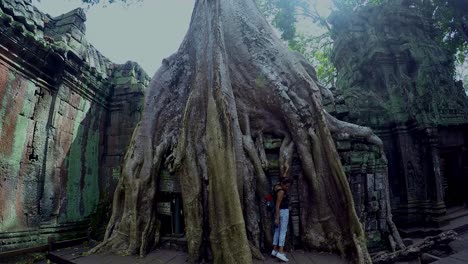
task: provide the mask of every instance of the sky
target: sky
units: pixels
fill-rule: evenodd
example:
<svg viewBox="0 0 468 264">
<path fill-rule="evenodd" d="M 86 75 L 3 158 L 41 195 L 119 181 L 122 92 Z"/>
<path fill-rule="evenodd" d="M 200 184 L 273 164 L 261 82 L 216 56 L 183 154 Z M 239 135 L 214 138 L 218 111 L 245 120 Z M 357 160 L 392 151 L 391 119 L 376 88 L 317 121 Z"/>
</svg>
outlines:
<svg viewBox="0 0 468 264">
<path fill-rule="evenodd" d="M 78 0 L 33 0 L 34 5 L 40 10 L 53 16 L 57 16 L 70 11 L 78 7 L 84 7 L 87 16 L 86 27 L 86 39 L 105 56 L 116 63 L 124 63 L 129 60 L 138 62 L 151 77 L 160 66 L 163 59 L 169 56 L 177 50 L 187 32 L 195 0 L 146 0 L 127 6 L 123 4 L 113 4 L 106 7 L 100 5 L 89 7 Z"/>
<path fill-rule="evenodd" d="M 53 16 L 57 16 L 70 11 L 78 7 L 84 7 L 87 16 L 86 27 L 86 39 L 104 55 L 116 63 L 124 63 L 129 60 L 138 62 L 151 77 L 160 66 L 163 59 L 169 56 L 177 50 L 187 32 L 195 0 L 141 0 L 129 5 L 119 3 L 105 6 L 101 4 L 93 6 L 84 5 L 81 0 L 33 0 L 34 5 L 40 10 Z M 325 14 L 329 12 L 330 0 L 309 0 L 317 3 L 317 9 Z M 299 21 L 298 27 L 308 31 L 316 31 L 316 27 L 310 27 L 311 23 L 307 21 Z"/>
</svg>

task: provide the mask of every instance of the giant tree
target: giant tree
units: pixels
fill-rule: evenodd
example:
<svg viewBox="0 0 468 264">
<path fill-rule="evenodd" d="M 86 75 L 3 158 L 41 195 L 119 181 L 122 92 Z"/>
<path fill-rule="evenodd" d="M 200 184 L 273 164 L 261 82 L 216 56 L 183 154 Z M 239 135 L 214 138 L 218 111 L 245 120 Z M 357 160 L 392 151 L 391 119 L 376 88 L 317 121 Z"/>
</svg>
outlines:
<svg viewBox="0 0 468 264">
<path fill-rule="evenodd" d="M 358 136 L 376 144 L 382 144 L 369 129 L 338 121 L 323 110 L 321 96 L 328 91 L 317 84 L 314 70 L 302 57 L 290 52 L 274 34 L 268 23 L 258 10 L 254 0 L 196 0 L 188 32 L 177 52 L 163 61 L 163 65 L 155 74 L 146 95 L 143 116 L 135 131 L 123 164 L 118 185 L 115 191 L 111 218 L 103 242 L 92 251 L 112 250 L 119 253 L 144 255 L 158 243 L 160 237 L 158 216 L 155 205 L 158 200 L 158 176 L 162 167 L 168 168 L 180 179 L 190 261 L 197 261 L 211 253 L 215 263 L 251 263 L 252 256 L 262 258 L 259 250 L 261 242 L 271 243 L 270 219 L 260 201 L 270 192 L 264 169 L 266 161 L 261 141 L 266 133 L 283 139 L 280 151 L 280 166 L 282 175 L 288 175 L 293 152 L 300 158 L 302 173 L 300 198 L 305 206 L 301 207 L 301 240 L 306 247 L 337 251 L 354 263 L 371 263 L 366 247 L 365 235 L 356 215 L 350 189 L 331 135 L 335 132 Z"/>
</svg>

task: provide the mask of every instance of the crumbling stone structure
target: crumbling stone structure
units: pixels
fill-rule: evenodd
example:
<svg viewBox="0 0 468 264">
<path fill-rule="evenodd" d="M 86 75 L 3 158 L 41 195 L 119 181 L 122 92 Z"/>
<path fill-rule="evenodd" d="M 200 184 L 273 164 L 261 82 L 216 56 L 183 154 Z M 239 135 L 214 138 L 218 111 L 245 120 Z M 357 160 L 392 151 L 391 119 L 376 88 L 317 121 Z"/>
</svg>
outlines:
<svg viewBox="0 0 468 264">
<path fill-rule="evenodd" d="M 449 218 L 446 214 L 458 209 L 467 199 L 465 188 L 468 182 L 468 99 L 460 82 L 455 81 L 452 73 L 453 59 L 438 43 L 436 39 L 437 32 L 432 23 L 425 17 L 408 0 L 388 1 L 380 6 L 368 6 L 349 13 L 336 13 L 331 19 L 333 26 L 334 50 L 333 59 L 338 71 L 337 105 L 333 110 L 335 115 L 347 121 L 371 127 L 384 142 L 385 150 L 388 161 L 392 206 L 396 223 L 401 227 L 437 227 L 448 223 Z"/>
<path fill-rule="evenodd" d="M 392 220 L 388 181 L 388 169 L 386 157 L 381 151 L 378 146 L 367 143 L 365 140 L 349 140 L 339 135 L 335 135 L 335 142 L 341 158 L 353 195 L 356 211 L 366 232 L 368 248 L 372 251 L 382 250 L 391 248 L 396 249 L 401 239 Z"/>
<path fill-rule="evenodd" d="M 116 181 L 116 174 L 139 117 L 144 93 L 150 77 L 135 63 L 131 62 L 121 65 L 114 64 L 88 43 L 85 37 L 85 15 L 80 8 L 54 18 L 38 10 L 27 0 L 1 0 L 0 5 L 0 245 L 0 252 L 35 245 L 46 244 L 48 239 L 63 239 L 87 236 L 91 221 L 96 227 L 105 219 Z"/>
</svg>

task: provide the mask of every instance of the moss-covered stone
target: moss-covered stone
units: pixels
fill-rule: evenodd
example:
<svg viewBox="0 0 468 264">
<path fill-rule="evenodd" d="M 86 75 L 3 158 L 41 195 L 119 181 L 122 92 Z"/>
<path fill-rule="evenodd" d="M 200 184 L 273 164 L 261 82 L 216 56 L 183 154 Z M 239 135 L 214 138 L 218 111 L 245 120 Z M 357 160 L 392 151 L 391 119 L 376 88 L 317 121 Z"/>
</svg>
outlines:
<svg viewBox="0 0 468 264">
<path fill-rule="evenodd" d="M 367 156 L 368 167 L 360 166 L 351 170 L 367 170 L 373 167 L 384 167 L 388 165 L 393 208 L 397 213 L 398 224 L 402 226 L 420 226 L 432 224 L 437 220 L 438 214 L 444 213 L 445 205 L 462 204 L 468 200 L 460 195 L 453 202 L 453 193 L 463 193 L 458 187 L 468 178 L 468 151 L 468 99 L 460 82 L 454 81 L 454 58 L 436 38 L 437 30 L 430 18 L 419 9 L 411 6 L 412 1 L 393 0 L 384 2 L 380 5 L 361 6 L 352 12 L 341 11 L 333 14 L 330 20 L 333 25 L 332 36 L 334 40 L 333 61 L 338 71 L 337 82 L 338 89 L 332 90 L 338 99 L 337 106 L 331 113 L 343 120 L 372 128 L 383 141 L 387 159 L 383 158 L 377 146 L 353 145 L 355 153 L 343 156 L 344 161 L 351 161 L 354 165 L 367 159 L 358 153 L 368 148 L 372 154 Z M 460 160 L 459 164 L 446 165 L 452 159 Z M 380 190 L 384 187 L 379 182 L 376 189 Z M 415 209 L 407 210 L 410 205 Z"/>
<path fill-rule="evenodd" d="M 468 123 L 468 100 L 461 85 L 453 80 L 453 59 L 447 50 L 440 46 L 434 36 L 435 29 L 426 16 L 410 6 L 408 1 L 388 1 L 381 5 L 371 5 L 362 7 L 354 12 L 339 12 L 332 15 L 334 45 L 333 60 L 338 72 L 337 85 L 350 111 L 348 118 L 358 123 L 372 127 L 385 127 L 391 124 L 402 124 L 414 120 L 421 124 L 434 126 L 441 125 Z"/>
<path fill-rule="evenodd" d="M 0 44 L 0 54 L 9 60 L 1 60 L 0 68 L 0 252 L 47 243 L 49 237 L 55 240 L 68 239 L 87 236 L 91 218 L 92 232 L 97 233 L 107 219 L 103 210 L 108 210 L 120 170 L 116 172 L 128 144 L 142 108 L 144 92 L 150 79 L 137 63 L 131 62 L 119 65 L 113 63 L 98 52 L 85 38 L 84 13 L 78 9 L 54 18 L 37 10 L 28 0 L 0 1 L 0 18 L 2 22 Z M 127 82 L 119 82 L 118 78 L 125 79 Z"/>
</svg>

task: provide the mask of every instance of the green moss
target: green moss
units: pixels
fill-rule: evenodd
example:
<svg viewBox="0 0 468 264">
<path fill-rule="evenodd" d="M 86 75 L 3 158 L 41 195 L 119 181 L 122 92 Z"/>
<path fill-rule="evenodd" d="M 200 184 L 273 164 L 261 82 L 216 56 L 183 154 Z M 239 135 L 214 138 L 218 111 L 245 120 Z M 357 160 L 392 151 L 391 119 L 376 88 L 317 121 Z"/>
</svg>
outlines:
<svg viewBox="0 0 468 264">
<path fill-rule="evenodd" d="M 281 139 L 273 139 L 267 138 L 265 139 L 264 140 L 264 148 L 268 150 L 269 149 L 277 149 L 281 147 Z"/>
<path fill-rule="evenodd" d="M 81 157 L 82 147 L 83 133 L 84 127 L 78 123 L 81 118 L 77 119 L 75 126 L 79 128 L 74 132 L 73 137 L 73 141 L 68 157 L 66 158 L 68 175 L 67 184 L 67 211 L 66 216 L 67 220 L 71 221 L 75 221 L 80 219 L 80 212 L 79 207 L 81 190 L 80 189 L 80 180 L 82 173 L 82 161 Z"/>
<path fill-rule="evenodd" d="M 351 148 L 351 142 L 349 141 L 337 141 L 336 144 L 337 150 L 342 150 L 340 151 L 346 150 L 350 150 Z"/>
<path fill-rule="evenodd" d="M 269 160 L 268 163 L 268 169 L 279 169 L 279 160 L 275 159 L 273 160 Z"/>
<path fill-rule="evenodd" d="M 18 114 L 16 118 L 15 128 L 13 137 L 12 148 L 11 147 L 12 152 L 7 156 L 0 157 L 7 162 L 9 166 L 9 175 L 19 175 L 20 168 L 27 142 L 29 127 L 31 123 L 30 119 Z M 13 200 L 17 197 L 10 197 L 11 201 L 6 203 L 7 207 L 4 209 L 3 220 L 0 226 L 0 230 L 7 230 L 19 223 L 18 222 L 16 211 L 17 201 Z M 5 112 L 5 106 L 8 102 L 8 100 L 14 100 L 12 94 L 17 91 L 12 89 L 12 84 L 15 80 L 17 76 L 10 72 L 9 81 L 7 87 L 7 96 L 4 97 L 2 104 L 2 112 L 0 112 L 1 124 L 14 125 L 10 124 L 3 119 Z M 32 91 L 25 90 L 25 95 L 14 102 L 23 106 L 19 113 L 29 113 L 31 108 L 34 107 L 29 103 L 23 99 Z M 19 187 L 17 181 L 15 187 Z M 21 200 L 19 204 L 23 204 Z M 0 128 L 0 134 L 1 132 L 1 126 Z M 17 179 L 15 176 L 13 179 Z"/>
<path fill-rule="evenodd" d="M 84 112 L 78 111 L 75 120 L 73 135 L 73 141 L 69 151 L 69 154 L 66 159 L 67 169 L 68 174 L 67 183 L 67 201 L 66 220 L 71 221 L 76 221 L 81 219 L 80 208 L 80 200 L 81 196 L 80 181 L 82 173 L 82 163 L 83 161 L 81 156 L 83 149 L 83 136 L 85 132 L 85 128 L 83 124 L 81 124 L 89 110 L 89 104 Z"/>
<path fill-rule="evenodd" d="M 100 127 L 95 123 L 99 123 L 101 119 L 101 113 L 100 111 L 93 117 L 88 134 L 87 142 L 85 152 L 86 164 L 85 185 L 83 190 L 84 212 L 86 216 L 91 214 L 96 208 L 98 203 L 99 195 L 99 146 L 100 134 L 98 129 L 94 130 L 95 127 Z"/>
<path fill-rule="evenodd" d="M 12 85 L 13 80 L 17 77 L 15 75 L 13 72 L 9 72 L 8 75 L 8 81 L 5 88 L 5 94 L 8 95 L 3 97 L 1 102 L 0 103 L 0 120 L 3 122 L 0 122 L 0 134 L 2 133 L 2 129 L 4 122 L 5 124 L 4 119 L 3 119 L 7 109 L 6 110 L 6 106 L 9 100 L 11 100 L 10 92 Z"/>
<path fill-rule="evenodd" d="M 5 263 L 27 264 L 31 264 L 43 261 L 47 260 L 46 259 L 46 253 L 41 253 L 43 252 L 39 253 L 33 253 L 25 254 L 18 256 L 17 256 L 4 259 L 1 260 L 6 262 Z"/>
<path fill-rule="evenodd" d="M 35 36 L 32 32 L 28 31 L 26 31 L 25 34 L 26 37 L 31 39 L 35 40 Z"/>
<path fill-rule="evenodd" d="M 75 119 L 73 138 L 73 142 L 68 155 L 67 160 L 68 179 L 67 182 L 67 203 L 66 220 L 71 221 L 78 221 L 92 214 L 96 209 L 98 205 L 100 193 L 99 192 L 99 151 L 100 135 L 99 126 L 102 116 L 102 111 L 94 110 L 88 101 L 81 99 L 80 106 L 85 111 L 79 111 Z M 89 125 L 84 124 L 85 119 L 90 119 Z"/>
<path fill-rule="evenodd" d="M 267 80 L 264 75 L 260 75 L 255 79 L 255 83 L 256 87 L 265 87 L 267 84 Z"/>
<path fill-rule="evenodd" d="M 351 164 L 363 164 L 365 161 L 365 157 L 358 152 L 353 152 L 352 156 L 351 157 Z"/>
</svg>

